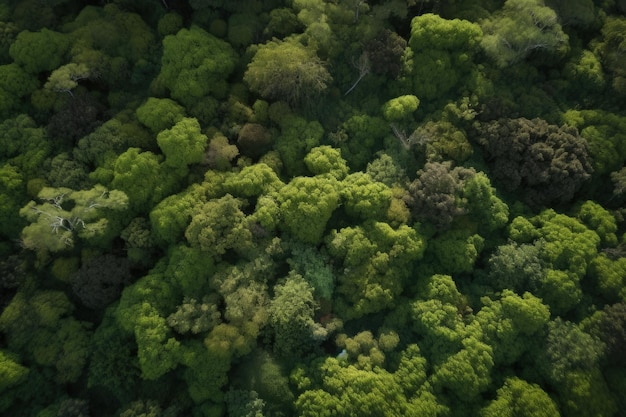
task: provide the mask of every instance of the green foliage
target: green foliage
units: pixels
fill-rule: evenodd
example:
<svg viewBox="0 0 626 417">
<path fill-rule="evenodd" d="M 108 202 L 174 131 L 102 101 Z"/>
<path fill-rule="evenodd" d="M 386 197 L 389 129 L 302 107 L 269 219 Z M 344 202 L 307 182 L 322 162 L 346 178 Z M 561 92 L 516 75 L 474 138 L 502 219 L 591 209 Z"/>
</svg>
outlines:
<svg viewBox="0 0 626 417">
<path fill-rule="evenodd" d="M 18 112 L 22 107 L 22 100 L 33 92 L 38 86 L 38 80 L 29 74 L 17 64 L 13 63 L 12 64 L 0 65 L 0 90 L 1 94 L 0 105 L 0 115 L 4 119 Z"/>
<path fill-rule="evenodd" d="M 137 108 L 136 112 L 138 120 L 156 134 L 166 129 L 170 129 L 184 118 L 185 114 L 184 108 L 174 101 L 166 98 L 158 98 L 150 97 L 141 106 Z"/>
<path fill-rule="evenodd" d="M 328 253 L 343 265 L 343 271 L 337 277 L 338 286 L 336 291 L 341 295 L 339 308 L 349 317 L 357 318 L 369 313 L 374 313 L 394 306 L 395 300 L 403 290 L 406 279 L 410 276 L 412 262 L 421 258 L 425 248 L 424 241 L 415 230 L 404 225 L 395 230 L 385 223 L 369 221 L 362 226 L 344 228 L 338 231 L 332 231 L 327 238 Z"/>
<path fill-rule="evenodd" d="M 259 46 L 244 76 L 244 81 L 249 85 L 251 90 L 259 94 L 264 98 L 270 100 L 282 100 L 294 105 L 305 103 L 314 98 L 319 94 L 325 91 L 332 79 L 324 64 L 318 57 L 313 49 L 305 46 L 293 39 L 283 41 L 274 40 Z"/>
<path fill-rule="evenodd" d="M 326 230 L 326 225 L 334 210 L 339 206 L 340 198 L 338 183 L 334 178 L 316 177 L 296 177 L 282 188 L 277 198 L 280 209 L 281 219 L 279 227 L 297 239 L 307 243 L 318 244 L 321 240 Z"/>
<path fill-rule="evenodd" d="M 519 244 L 512 242 L 498 247 L 488 260 L 488 279 L 490 284 L 497 289 L 508 289 L 517 292 L 523 291 L 524 288 L 535 287 L 543 280 L 546 272 L 539 256 L 541 247 L 539 245 Z"/>
<path fill-rule="evenodd" d="M 235 67 L 236 55 L 230 45 L 196 26 L 192 26 L 189 30 L 184 28 L 175 35 L 166 36 L 163 41 L 163 53 L 161 67 L 160 79 L 169 90 L 173 98 L 179 101 L 189 108 L 202 97 L 209 94 L 220 98 L 224 96 L 227 90 L 226 78 L 232 73 Z"/>
<path fill-rule="evenodd" d="M 479 142 L 485 147 L 487 158 L 492 167 L 492 177 L 509 192 L 519 191 L 523 192 L 525 201 L 534 207 L 540 207 L 552 204 L 563 204 L 569 202 L 590 176 L 593 170 L 586 140 L 579 135 L 577 131 L 569 126 L 550 125 L 543 119 L 521 119 L 505 119 L 481 125 Z"/>
<path fill-rule="evenodd" d="M 60 33 L 43 28 L 38 32 L 23 31 L 18 34 L 14 42 L 11 46 L 9 52 L 14 61 L 22 66 L 29 73 L 36 74 L 46 71 L 51 71 L 60 66 L 69 45 L 67 37 Z"/>
<path fill-rule="evenodd" d="M 413 134 L 417 139 L 417 143 L 425 143 L 426 160 L 430 162 L 443 162 L 450 159 L 459 164 L 471 157 L 473 150 L 464 132 L 448 121 L 442 121 L 436 122 L 430 121 L 425 124 L 417 128 Z"/>
<path fill-rule="evenodd" d="M 295 406 L 299 416 L 329 416 L 337 414 L 354 415 L 403 415 L 407 405 L 407 401 L 401 386 L 391 373 L 379 368 L 373 371 L 361 370 L 351 365 L 343 366 L 337 359 L 330 358 L 314 363 L 314 367 L 310 370 L 313 378 L 320 381 L 319 385 L 306 390 L 300 394 L 295 402 Z"/>
<path fill-rule="evenodd" d="M 564 121 L 580 130 L 580 135 L 585 138 L 589 145 L 589 151 L 593 158 L 593 167 L 596 174 L 602 175 L 618 169 L 621 167 L 626 159 L 626 147 L 624 144 L 624 128 L 626 125 L 626 118 L 610 113 L 598 110 L 568 110 L 563 116 Z"/>
<path fill-rule="evenodd" d="M 435 368 L 431 378 L 435 392 L 442 390 L 449 390 L 460 400 L 464 402 L 470 402 L 475 400 L 476 396 L 487 390 L 492 382 L 491 377 L 491 372 L 494 365 L 492 348 L 488 345 L 470 336 L 462 341 L 462 349 L 448 357 L 444 362 L 437 366 Z"/>
<path fill-rule="evenodd" d="M 0 401 L 0 411 L 4 411 L 8 408 L 14 400 L 7 391 L 12 388 L 25 382 L 29 371 L 26 367 L 22 366 L 16 356 L 7 352 L 0 351 L 0 380 L 2 381 L 0 384 L 0 393 L 4 399 Z"/>
<path fill-rule="evenodd" d="M 407 199 L 407 204 L 411 210 L 413 215 L 416 219 L 429 221 L 441 228 L 446 228 L 457 217 L 465 213 L 465 208 L 462 200 L 465 183 L 476 174 L 474 170 L 460 167 L 453 167 L 450 162 L 439 163 L 435 162 L 427 162 L 423 169 L 417 171 L 417 177 L 408 187 L 409 195 Z"/>
<path fill-rule="evenodd" d="M 217 310 L 217 305 L 213 303 L 205 296 L 201 302 L 193 298 L 184 300 L 174 313 L 167 317 L 167 324 L 179 334 L 185 334 L 190 332 L 194 334 L 203 333 L 211 330 L 215 325 L 219 324 L 221 315 Z"/>
<path fill-rule="evenodd" d="M 130 210 L 136 213 L 147 212 L 165 197 L 175 191 L 179 178 L 180 172 L 167 172 L 162 163 L 162 158 L 149 151 L 142 152 L 137 148 L 128 148 L 128 150 L 121 154 L 115 161 L 113 169 L 113 177 L 109 186 L 125 193 L 128 197 Z"/>
<path fill-rule="evenodd" d="M 173 168 L 183 168 L 189 165 L 203 161 L 205 149 L 207 145 L 208 139 L 205 135 L 201 133 L 201 129 L 197 120 L 193 118 L 183 118 L 170 129 L 161 131 L 157 136 L 157 142 L 161 150 L 166 157 L 164 164 Z"/>
<path fill-rule="evenodd" d="M 269 323 L 273 330 L 275 338 L 274 345 L 274 352 L 278 357 L 300 356 L 311 346 L 315 327 L 313 317 L 317 306 L 313 297 L 313 288 L 306 282 L 302 276 L 296 273 L 291 273 L 286 278 L 283 284 L 279 284 L 274 287 L 275 295 L 269 306 Z"/>
<path fill-rule="evenodd" d="M 244 214 L 241 210 L 244 203 L 228 194 L 219 199 L 209 201 L 203 205 L 193 217 L 185 232 L 185 237 L 192 246 L 197 247 L 207 254 L 217 257 L 222 255 L 229 249 L 233 249 L 241 253 L 246 251 L 251 246 L 252 235 Z"/>
<path fill-rule="evenodd" d="M 520 359 L 524 353 L 530 350 L 533 338 L 538 337 L 544 329 L 550 318 L 550 310 L 546 305 L 542 304 L 542 300 L 527 292 L 521 297 L 508 290 L 504 290 L 499 301 L 493 301 L 485 298 L 481 301 L 485 304 L 476 315 L 471 327 L 479 325 L 482 333 L 482 340 L 492 348 L 494 363 L 498 365 L 511 365 Z"/>
<path fill-rule="evenodd" d="M 502 67 L 514 64 L 524 59 L 534 52 L 539 51 L 545 51 L 553 55 L 563 55 L 567 50 L 568 36 L 564 33 L 554 10 L 545 6 L 543 0 L 507 0 L 500 12 L 493 15 L 491 19 L 486 20 L 482 25 L 485 35 L 482 40 L 481 44 L 487 54 L 497 65 Z"/>
<path fill-rule="evenodd" d="M 338 180 L 342 180 L 348 174 L 349 170 L 345 160 L 341 156 L 341 151 L 326 145 L 313 148 L 304 159 L 304 161 L 309 171 L 316 175 L 328 174 Z"/>
<path fill-rule="evenodd" d="M 548 324 L 547 344 L 546 349 L 542 351 L 538 359 L 541 371 L 559 394 L 559 399 L 564 412 L 568 415 L 577 416 L 588 415 L 592 416 L 611 415 L 617 410 L 615 403 L 599 370 L 599 361 L 603 354 L 604 347 L 602 342 L 582 330 L 575 324 L 558 318 Z"/>
<path fill-rule="evenodd" d="M 332 300 L 335 286 L 335 277 L 333 271 L 329 265 L 330 261 L 329 255 L 318 250 L 313 246 L 304 244 L 300 242 L 290 242 L 289 246 L 291 254 L 287 261 L 293 271 L 302 276 L 309 285 L 313 288 L 316 298 L 322 298 L 328 300 Z"/>
<path fill-rule="evenodd" d="M 474 264 L 484 247 L 485 239 L 477 234 L 473 234 L 467 230 L 457 229 L 453 229 L 443 233 L 430 242 L 427 253 L 433 256 L 441 270 L 448 274 L 469 273 L 473 270 Z"/>
<path fill-rule="evenodd" d="M 473 68 L 472 57 L 477 51 L 479 43 L 482 37 L 482 31 L 478 25 L 467 21 L 456 19 L 448 20 L 434 14 L 427 13 L 413 18 L 411 22 L 411 35 L 408 44 L 412 52 L 411 63 L 411 87 L 416 96 L 423 100 L 429 100 L 440 99 L 456 87 L 460 86 Z"/>
<path fill-rule="evenodd" d="M 420 102 L 418 98 L 412 95 L 404 95 L 390 100 L 383 105 L 382 110 L 384 118 L 389 122 L 399 122 L 410 117 L 417 109 Z"/>
<path fill-rule="evenodd" d="M 621 258 L 613 260 L 604 254 L 600 254 L 589 263 L 588 275 L 593 281 L 596 290 L 606 301 L 613 301 L 624 300 L 626 297 L 625 283 L 626 271 L 626 258 Z"/>
<path fill-rule="evenodd" d="M 626 197 L 626 142 L 622 100 L 625 91 L 624 0 L 438 0 L 336 1 L 114 0 L 98 5 L 66 0 L 13 0 L 0 4 L 0 286 L 0 414 L 28 417 L 101 415 L 175 417 L 266 416 L 533 416 L 612 417 L 625 407 L 626 269 L 623 202 Z"/>
<path fill-rule="evenodd" d="M 341 183 L 341 198 L 342 204 L 349 216 L 366 220 L 383 220 L 386 216 L 388 210 L 391 204 L 392 192 L 387 186 L 379 182 L 373 181 L 369 175 L 359 172 L 347 176 Z"/>
<path fill-rule="evenodd" d="M 624 61 L 623 54 L 624 48 L 623 35 L 626 24 L 626 19 L 622 16 L 609 16 L 605 21 L 601 31 L 602 33 L 602 41 L 596 47 L 604 66 L 613 77 L 612 86 L 617 93 L 622 96 L 626 93 L 626 74 L 624 71 Z"/>
<path fill-rule="evenodd" d="M 126 210 L 129 200 L 123 192 L 116 190 L 109 191 L 105 187 L 98 185 L 89 190 L 76 191 L 65 188 L 44 188 L 38 193 L 39 204 L 32 201 L 20 210 L 20 215 L 31 223 L 22 230 L 22 241 L 25 247 L 33 250 L 57 252 L 72 248 L 76 242 L 77 238 L 87 241 L 109 240 L 113 238 L 116 231 L 111 229 L 115 227 L 114 223 L 110 224 L 107 218 L 111 212 Z"/>
<path fill-rule="evenodd" d="M 41 291 L 30 296 L 23 293 L 18 293 L 0 316 L 0 329 L 7 335 L 8 347 L 13 351 L 23 352 L 31 360 L 40 366 L 53 368 L 55 382 L 62 384 L 78 381 L 89 355 L 90 335 L 87 324 L 79 321 L 70 316 L 73 310 L 73 306 L 65 294 L 57 291 Z"/>
<path fill-rule="evenodd" d="M 481 416 L 488 417 L 502 417 L 506 416 L 533 417 L 543 416 L 548 417 L 559 417 L 560 415 L 557 405 L 541 387 L 536 384 L 532 384 L 516 377 L 506 378 L 503 386 L 497 390 L 497 397 L 481 410 Z"/>
<path fill-rule="evenodd" d="M 131 393 L 137 382 L 137 378 L 140 373 L 138 360 L 135 354 L 136 344 L 132 337 L 123 333 L 116 325 L 112 315 L 107 314 L 103 322 L 94 332 L 90 349 L 91 353 L 88 370 L 87 384 L 89 388 L 105 387 L 122 403 L 126 402 L 132 398 Z"/>
</svg>

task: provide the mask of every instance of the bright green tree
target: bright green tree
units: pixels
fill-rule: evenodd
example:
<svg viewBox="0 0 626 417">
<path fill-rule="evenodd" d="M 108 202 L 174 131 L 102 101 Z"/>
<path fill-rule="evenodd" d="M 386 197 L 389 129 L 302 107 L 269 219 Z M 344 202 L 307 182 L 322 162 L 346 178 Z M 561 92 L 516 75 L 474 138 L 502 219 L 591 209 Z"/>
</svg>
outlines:
<svg viewBox="0 0 626 417">
<path fill-rule="evenodd" d="M 213 95 L 219 98 L 223 97 L 227 90 L 226 78 L 231 74 L 235 67 L 236 55 L 231 46 L 197 26 L 193 26 L 189 29 L 183 28 L 175 35 L 166 36 L 163 41 L 163 53 L 161 65 L 160 79 L 169 90 L 172 97 L 188 107 L 206 95 Z"/>
<path fill-rule="evenodd" d="M 560 417 L 558 406 L 542 388 L 536 384 L 532 384 L 516 377 L 510 377 L 505 380 L 503 386 L 497 390 L 497 397 L 481 410 L 481 416 L 486 417 L 503 417 L 507 416 L 526 417 Z"/>
<path fill-rule="evenodd" d="M 161 98 L 149 97 L 136 111 L 137 117 L 142 124 L 149 128 L 152 132 L 156 134 L 166 129 L 171 128 L 185 117 L 185 109 L 173 100 L 165 98 Z"/>
<path fill-rule="evenodd" d="M 202 134 L 200 126 L 198 122 L 195 118 L 183 118 L 175 124 L 172 128 L 161 131 L 157 136 L 157 142 L 161 150 L 165 156 L 164 164 L 173 168 L 186 168 L 186 166 L 203 161 L 205 152 L 208 142 L 206 135 Z"/>
<path fill-rule="evenodd" d="M 413 229 L 405 225 L 393 230 L 387 223 L 369 221 L 361 226 L 347 227 L 337 231 L 332 231 L 327 238 L 327 246 L 330 255 L 343 265 L 343 272 L 337 276 L 338 283 L 337 291 L 340 295 L 336 308 L 349 317 L 357 318 L 369 313 L 377 312 L 394 306 L 396 299 L 402 292 L 412 269 L 411 264 L 422 257 L 425 247 L 423 238 Z"/>
<path fill-rule="evenodd" d="M 338 183 L 334 178 L 325 178 L 320 176 L 311 178 L 307 177 L 296 177 L 281 189 L 276 197 L 280 208 L 281 217 L 280 228 L 300 240 L 307 243 L 316 244 L 320 242 L 326 230 L 326 225 L 334 210 L 339 206 L 340 198 Z"/>
<path fill-rule="evenodd" d="M 479 43 L 482 37 L 482 31 L 478 25 L 464 20 L 455 19 L 451 20 L 445 19 L 435 14 L 428 13 L 413 18 L 411 22 L 411 36 L 408 43 L 412 53 L 410 64 L 410 78 L 412 90 L 420 100 L 432 100 L 439 99 L 457 87 L 461 85 L 473 68 L 472 57 L 477 51 Z"/>
<path fill-rule="evenodd" d="M 212 256 L 220 257 L 229 249 L 233 249 L 239 252 L 244 252 L 252 246 L 252 235 L 244 214 L 241 210 L 244 203 L 228 194 L 220 199 L 207 201 L 193 216 L 190 223 L 185 232 L 185 236 L 188 242 L 193 246 Z"/>
</svg>

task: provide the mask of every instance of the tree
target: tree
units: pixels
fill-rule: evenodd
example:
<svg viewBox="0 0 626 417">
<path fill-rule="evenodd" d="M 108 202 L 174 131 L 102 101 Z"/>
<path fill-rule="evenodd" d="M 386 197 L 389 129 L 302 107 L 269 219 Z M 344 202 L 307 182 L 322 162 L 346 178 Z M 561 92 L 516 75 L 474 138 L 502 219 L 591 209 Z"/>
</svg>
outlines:
<svg viewBox="0 0 626 417">
<path fill-rule="evenodd" d="M 166 129 L 171 128 L 185 117 L 185 109 L 173 100 L 165 98 L 160 98 L 150 97 L 139 107 L 137 108 L 136 113 L 138 120 L 156 134 Z"/>
<path fill-rule="evenodd" d="M 467 212 L 461 200 L 463 188 L 466 181 L 476 174 L 474 170 L 460 167 L 453 167 L 450 162 L 439 163 L 435 162 L 427 162 L 423 169 L 417 172 L 417 179 L 410 184 L 408 190 L 407 203 L 416 219 L 429 221 L 441 228 L 446 228 L 457 217 Z"/>
<path fill-rule="evenodd" d="M 214 257 L 224 255 L 227 250 L 232 249 L 240 253 L 250 249 L 252 240 L 252 235 L 244 214 L 241 210 L 244 203 L 228 194 L 222 198 L 209 201 L 202 206 L 193 216 L 190 223 L 185 232 L 185 236 L 191 245 Z"/>
<path fill-rule="evenodd" d="M 76 141 L 91 132 L 102 123 L 105 108 L 92 94 L 82 94 L 76 96 L 71 100 L 67 100 L 62 109 L 50 117 L 47 124 L 46 129 L 48 133 L 60 146 L 74 146 Z"/>
<path fill-rule="evenodd" d="M 544 266 L 539 256 L 541 247 L 539 245 L 521 244 L 511 242 L 506 244 L 498 246 L 496 250 L 488 259 L 488 280 L 490 285 L 499 290 L 506 289 L 519 293 L 525 289 L 536 287 L 539 283 L 543 281 L 545 274 Z"/>
<path fill-rule="evenodd" d="M 129 284 L 131 280 L 130 266 L 128 262 L 125 258 L 117 258 L 112 255 L 104 255 L 102 256 L 93 258 L 84 263 L 79 270 L 72 278 L 72 289 L 86 307 L 96 310 L 102 310 L 110 303 L 119 298 L 123 286 Z"/>
<path fill-rule="evenodd" d="M 622 16 L 608 16 L 602 28 L 603 42 L 598 43 L 596 48 L 604 66 L 610 72 L 613 77 L 612 85 L 614 90 L 619 94 L 623 96 L 626 92 L 626 73 L 624 70 L 624 48 L 623 35 L 626 24 L 626 19 Z"/>
<path fill-rule="evenodd" d="M 186 334 L 191 333 L 195 334 L 208 332 L 220 322 L 221 315 L 216 305 L 209 297 L 205 296 L 200 302 L 194 298 L 185 298 L 181 304 L 174 313 L 167 317 L 167 324 L 179 334 Z"/>
<path fill-rule="evenodd" d="M 430 121 L 420 126 L 412 133 L 413 139 L 412 144 L 420 145 L 420 149 L 424 148 L 427 162 L 443 162 L 451 160 L 457 164 L 461 164 L 471 157 L 473 152 L 472 147 L 467 138 L 465 132 L 455 126 L 449 121 L 442 120 L 440 121 Z"/>
<path fill-rule="evenodd" d="M 613 365 L 613 364 L 622 366 L 626 365 L 626 305 L 623 301 L 612 305 L 606 305 L 601 312 L 595 328 L 592 329 L 592 334 L 598 337 L 605 344 L 605 352 L 607 363 Z M 596 317 L 593 315 L 592 320 Z"/>
<path fill-rule="evenodd" d="M 598 13 L 595 8 L 594 4 L 592 0 L 578 0 L 571 2 L 567 2 L 563 0 L 545 0 L 546 6 L 551 8 L 558 14 L 561 25 L 565 27 L 569 26 L 573 26 L 577 28 L 587 28 L 596 26 L 598 18 Z"/>
<path fill-rule="evenodd" d="M 595 174 L 602 175 L 620 169 L 626 159 L 626 151 L 624 129 L 626 126 L 626 118 L 620 116 L 616 114 L 598 110 L 568 110 L 563 116 L 564 121 L 579 130 L 581 136 L 589 143 L 589 152 L 593 158 L 592 161 Z"/>
<path fill-rule="evenodd" d="M 152 209 L 156 204 L 175 191 L 180 180 L 181 171 L 172 170 L 168 171 L 162 164 L 162 158 L 149 151 L 143 152 L 138 148 L 131 147 L 116 158 L 114 165 L 112 179 L 110 183 L 110 187 L 123 191 L 128 197 L 129 208 L 135 213 L 145 213 Z"/>
<path fill-rule="evenodd" d="M 361 172 L 348 175 L 342 182 L 340 191 L 342 204 L 349 216 L 356 217 L 366 220 L 384 220 L 391 203 L 392 195 L 392 191 L 385 185 L 379 182 L 374 181 L 369 175 Z"/>
<path fill-rule="evenodd" d="M 495 13 L 491 19 L 486 19 L 482 25 L 484 35 L 481 44 L 487 54 L 498 66 L 503 67 L 516 63 L 524 59 L 534 52 L 544 50 L 553 55 L 563 55 L 567 50 L 568 36 L 564 33 L 554 10 L 544 5 L 544 0 L 507 0 L 499 13 Z"/>
<path fill-rule="evenodd" d="M 81 80 L 90 78 L 91 74 L 91 70 L 85 64 L 69 63 L 58 68 L 51 73 L 44 87 L 50 90 L 58 92 L 65 92 L 74 97 L 72 90 L 78 86 L 78 82 Z"/>
<path fill-rule="evenodd" d="M 341 156 L 341 152 L 339 149 L 333 148 L 327 145 L 312 148 L 304 159 L 304 161 L 309 171 L 316 175 L 328 174 L 338 180 L 342 180 L 348 174 L 349 170 L 345 160 Z"/>
<path fill-rule="evenodd" d="M 16 63 L 0 65 L 0 97 L 0 114 L 3 119 L 10 117 L 17 110 L 21 109 L 23 104 L 22 100 L 36 90 L 39 84 L 37 79 L 23 69 Z"/>
<path fill-rule="evenodd" d="M 318 250 L 313 246 L 305 244 L 296 241 L 288 244 L 291 254 L 287 261 L 292 270 L 303 277 L 308 284 L 313 288 L 316 299 L 332 300 L 335 286 L 335 278 L 334 273 L 330 265 L 330 258 L 327 253 Z"/>
<path fill-rule="evenodd" d="M 211 139 L 209 143 L 205 158 L 206 164 L 213 169 L 224 171 L 229 171 L 232 167 L 232 162 L 239 154 L 238 148 L 230 143 L 226 137 L 218 131 Z"/>
<path fill-rule="evenodd" d="M 396 78 L 400 75 L 402 68 L 402 60 L 407 44 L 406 40 L 395 32 L 385 28 L 366 44 L 366 53 L 370 63 L 372 72 L 376 74 L 387 74 L 392 78 Z"/>
<path fill-rule="evenodd" d="M 164 85 L 169 89 L 171 96 L 189 108 L 207 94 L 220 98 L 224 97 L 227 91 L 226 78 L 231 74 L 235 67 L 236 55 L 230 45 L 196 26 L 192 26 L 189 30 L 184 28 L 175 35 L 166 36 L 163 41 L 163 51 L 160 78 Z"/>
<path fill-rule="evenodd" d="M 237 144 L 243 154 L 255 158 L 260 157 L 268 151 L 272 142 L 272 134 L 262 125 L 258 123 L 245 123 L 242 127 L 238 134 Z"/>
<path fill-rule="evenodd" d="M 115 223 L 109 223 L 107 218 L 112 212 L 125 210 L 128 205 L 128 199 L 123 192 L 116 190 L 108 190 L 100 185 L 96 185 L 92 189 L 77 191 L 65 188 L 54 188 L 44 187 L 37 196 L 41 203 L 31 201 L 19 211 L 24 218 L 31 223 L 22 230 L 22 241 L 24 246 L 32 250 L 56 252 L 73 247 L 78 237 L 87 241 L 92 240 L 96 242 L 100 239 L 113 239 L 111 226 L 115 227 Z"/>
<path fill-rule="evenodd" d="M 458 228 L 445 231 L 432 240 L 427 249 L 427 255 L 430 255 L 442 272 L 448 274 L 471 273 L 478 258 L 484 247 L 485 239 L 481 236 L 470 231 Z"/>
<path fill-rule="evenodd" d="M 91 332 L 88 331 L 89 324 L 79 321 L 71 316 L 74 308 L 65 294 L 59 291 L 39 291 L 32 294 L 27 294 L 23 291 L 18 293 L 0 315 L 0 330 L 6 334 L 8 348 L 15 352 L 23 352 L 28 359 L 41 366 L 52 368 L 56 382 L 60 384 L 76 382 L 80 376 L 88 358 Z"/>
<path fill-rule="evenodd" d="M 615 402 L 599 369 L 599 361 L 603 354 L 604 347 L 601 341 L 582 330 L 578 325 L 557 318 L 549 323 L 545 349 L 539 352 L 538 361 L 539 368 L 559 395 L 559 401 L 564 413 L 574 416 L 595 416 L 612 415 L 616 409 Z"/>
<path fill-rule="evenodd" d="M 542 334 L 550 318 L 550 309 L 542 303 L 542 300 L 527 292 L 520 296 L 509 290 L 503 290 L 499 300 L 490 300 L 486 297 L 482 299 L 484 305 L 475 316 L 475 320 L 469 326 L 469 332 L 482 333 L 481 340 L 490 346 L 493 350 L 494 365 L 502 366 L 510 366 L 520 360 L 522 356 L 533 347 L 533 341 Z M 475 327 L 480 326 L 480 331 Z"/>
<path fill-rule="evenodd" d="M 418 299 L 410 304 L 410 314 L 412 321 L 412 330 L 423 337 L 421 345 L 427 358 L 434 364 L 443 362 L 447 357 L 461 349 L 461 342 L 467 335 L 463 314 L 467 313 L 466 309 L 467 305 L 464 297 L 458 290 L 451 276 L 437 274 L 420 280 L 417 285 L 418 289 Z"/>
<path fill-rule="evenodd" d="M 292 39 L 283 41 L 273 40 L 259 47 L 247 69 L 244 75 L 244 81 L 249 85 L 251 90 L 259 94 L 264 98 L 270 100 L 283 100 L 292 105 L 302 104 L 325 91 L 328 85 L 332 82 L 332 78 L 326 69 L 323 63 L 317 56 L 315 51 Z"/>
<path fill-rule="evenodd" d="M 526 417 L 559 417 L 560 415 L 557 405 L 543 389 L 539 385 L 529 383 L 516 377 L 510 377 L 505 380 L 503 386 L 497 390 L 497 397 L 481 410 L 481 416 L 486 417 L 503 417 L 507 416 Z"/>
<path fill-rule="evenodd" d="M 225 399 L 227 406 L 228 415 L 234 417 L 264 417 L 263 413 L 266 402 L 259 398 L 258 393 L 255 391 L 235 390 L 231 388 L 226 394 Z"/>
<path fill-rule="evenodd" d="M 157 136 L 157 142 L 161 150 L 166 157 L 164 164 L 173 168 L 186 168 L 188 165 L 201 162 L 204 158 L 205 148 L 207 147 L 208 139 L 201 131 L 198 121 L 194 118 L 183 118 L 175 124 L 172 128 L 161 131 Z"/>
<path fill-rule="evenodd" d="M 563 204 L 569 202 L 575 194 L 590 177 L 593 171 L 586 141 L 572 127 L 551 125 L 541 119 L 504 119 L 484 124 L 480 129 L 480 142 L 485 149 L 488 161 L 492 167 L 492 175 L 496 182 L 502 184 L 508 192 L 522 191 L 526 202 L 535 208 L 555 204 Z"/>
<path fill-rule="evenodd" d="M 314 365 L 311 370 L 311 380 L 320 382 L 303 391 L 294 402 L 298 415 L 309 417 L 318 416 L 329 416 L 338 414 L 353 415 L 403 415 L 407 404 L 407 400 L 401 386 L 392 373 L 380 368 L 373 370 L 361 370 L 352 365 L 344 366 L 336 358 L 329 358 Z"/>
<path fill-rule="evenodd" d="M 447 390 L 462 402 L 469 403 L 476 400 L 477 396 L 488 389 L 492 383 L 491 372 L 494 365 L 492 347 L 473 337 L 469 336 L 462 341 L 462 349 L 451 355 L 442 363 L 436 366 L 430 379 L 435 392 Z"/>
<path fill-rule="evenodd" d="M 314 337 L 316 325 L 313 319 L 315 311 L 318 307 L 313 298 L 313 287 L 305 281 L 301 275 L 293 272 L 286 277 L 284 283 L 274 286 L 275 294 L 269 306 L 269 324 L 272 328 L 274 336 L 274 353 L 279 357 L 289 358 L 294 356 L 301 357 L 310 347 L 315 339 Z"/>
<path fill-rule="evenodd" d="M 25 30 L 19 33 L 10 48 L 9 52 L 14 61 L 21 66 L 28 72 L 32 74 L 37 74 L 43 72 L 51 71 L 59 67 L 63 61 L 66 52 L 69 46 L 67 35 L 44 28 L 37 32 L 32 32 Z"/>
<path fill-rule="evenodd" d="M 10 394 L 10 389 L 23 383 L 26 381 L 29 370 L 19 363 L 17 356 L 8 352 L 0 351 L 0 382 L 0 392 L 3 398 L 0 402 L 0 411 L 6 411 L 11 405 L 14 400 Z"/>
<path fill-rule="evenodd" d="M 382 110 L 384 118 L 390 123 L 403 121 L 410 118 L 417 109 L 420 102 L 416 96 L 410 95 L 404 95 L 388 101 L 383 105 Z"/>
<path fill-rule="evenodd" d="M 411 22 L 411 34 L 408 44 L 413 54 L 410 60 L 410 69 L 409 80 L 413 93 L 422 100 L 431 100 L 440 99 L 456 87 L 460 86 L 472 70 L 472 56 L 477 52 L 479 43 L 482 37 L 482 32 L 479 26 L 468 21 L 456 19 L 450 20 L 445 19 L 435 14 L 427 13 L 413 18 Z"/>
<path fill-rule="evenodd" d="M 276 198 L 280 208 L 281 218 L 279 227 L 301 241 L 317 245 L 321 240 L 325 232 L 327 223 L 335 209 L 339 206 L 340 198 L 338 182 L 334 178 L 314 177 L 296 177 L 281 189 Z"/>
<path fill-rule="evenodd" d="M 150 134 L 137 123 L 125 123 L 122 119 L 114 118 L 105 122 L 88 135 L 81 138 L 73 149 L 73 156 L 75 160 L 91 168 L 95 168 L 99 167 L 109 169 L 113 166 L 116 158 L 138 142 L 145 143 Z M 72 101 L 82 102 L 82 100 L 78 97 Z M 153 142 L 153 138 L 148 139 Z"/>
<path fill-rule="evenodd" d="M 25 186 L 23 179 L 23 175 L 18 171 L 18 169 L 10 164 L 4 164 L 0 166 L 0 233 L 7 238 L 17 238 L 23 226 L 22 222 L 19 221 L 19 209 L 25 202 L 22 196 L 24 192 Z"/>
<path fill-rule="evenodd" d="M 509 208 L 496 194 L 496 189 L 492 187 L 488 176 L 483 172 L 479 172 L 474 175 L 465 182 L 463 193 L 464 200 L 466 201 L 465 206 L 470 216 L 478 222 L 479 231 L 483 233 L 493 232 L 504 227 L 508 223 L 509 217 Z"/>
<path fill-rule="evenodd" d="M 136 354 L 137 345 L 132 334 L 128 334 L 121 330 L 117 324 L 110 308 L 105 314 L 102 322 L 94 332 L 91 343 L 87 380 L 87 387 L 95 389 L 103 387 L 110 391 L 114 397 L 121 403 L 126 403 L 133 398 L 133 392 L 140 375 L 139 363 Z"/>
<path fill-rule="evenodd" d="M 404 224 L 395 230 L 385 223 L 369 221 L 360 226 L 343 228 L 338 231 L 334 230 L 326 237 L 326 244 L 330 255 L 343 265 L 343 271 L 337 277 L 337 291 L 340 295 L 335 308 L 342 313 L 343 317 L 358 318 L 366 314 L 378 312 L 394 306 L 396 299 L 402 292 L 407 279 L 411 273 L 411 264 L 422 257 L 425 247 L 423 238 L 413 229 Z"/>
</svg>

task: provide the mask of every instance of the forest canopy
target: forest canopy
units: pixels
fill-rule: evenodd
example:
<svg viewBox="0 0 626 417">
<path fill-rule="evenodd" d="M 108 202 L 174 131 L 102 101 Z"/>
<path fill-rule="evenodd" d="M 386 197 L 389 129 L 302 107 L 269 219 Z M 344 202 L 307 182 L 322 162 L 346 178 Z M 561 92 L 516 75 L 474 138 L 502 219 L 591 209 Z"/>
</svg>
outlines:
<svg viewBox="0 0 626 417">
<path fill-rule="evenodd" d="M 279 417 L 283 416 L 576 417 L 618 417 L 626 407 L 626 154 L 626 2 L 619 0 L 244 0 L 143 0 L 77 1 L 6 0 L 0 3 L 0 414 L 21 417 Z"/>
</svg>

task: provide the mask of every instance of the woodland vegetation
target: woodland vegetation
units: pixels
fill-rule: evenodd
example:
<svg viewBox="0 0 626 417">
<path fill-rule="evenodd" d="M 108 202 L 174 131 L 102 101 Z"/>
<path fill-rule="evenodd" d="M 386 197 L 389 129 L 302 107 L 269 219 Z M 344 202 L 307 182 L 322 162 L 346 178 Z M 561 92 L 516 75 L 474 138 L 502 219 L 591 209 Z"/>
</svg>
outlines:
<svg viewBox="0 0 626 417">
<path fill-rule="evenodd" d="M 0 9 L 0 414 L 21 417 L 219 417 L 339 416 L 502 417 L 607 417 L 624 415 L 626 381 L 626 0 L 59 0 L 1 0 Z"/>
</svg>

